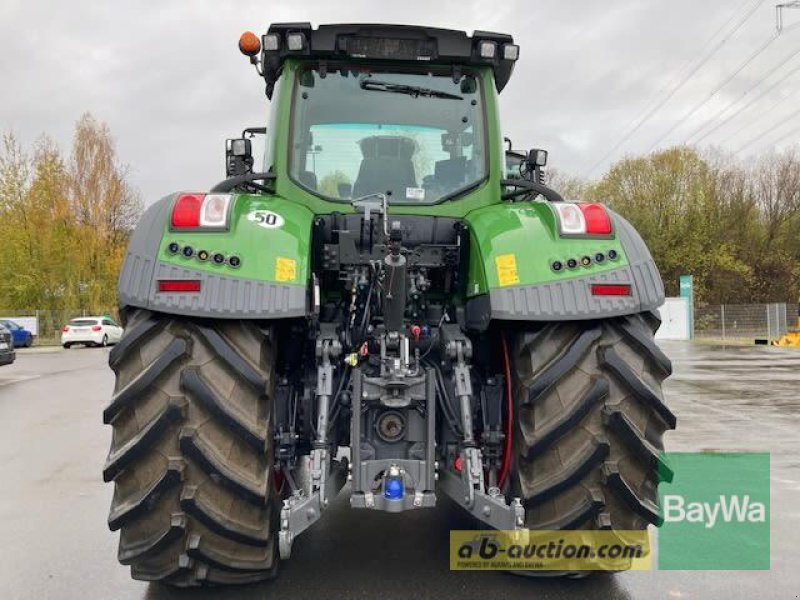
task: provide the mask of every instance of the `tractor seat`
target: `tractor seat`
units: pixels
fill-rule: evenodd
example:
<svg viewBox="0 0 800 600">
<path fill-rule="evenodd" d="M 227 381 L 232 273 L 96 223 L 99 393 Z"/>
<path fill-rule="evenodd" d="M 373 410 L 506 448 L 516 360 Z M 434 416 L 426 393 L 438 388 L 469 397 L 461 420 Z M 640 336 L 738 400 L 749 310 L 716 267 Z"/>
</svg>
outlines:
<svg viewBox="0 0 800 600">
<path fill-rule="evenodd" d="M 463 186 L 467 177 L 467 159 L 464 155 L 456 158 L 443 160 L 435 162 L 434 179 L 435 185 L 443 189 L 450 190 L 456 190 Z"/>
<path fill-rule="evenodd" d="M 369 194 L 391 192 L 396 198 L 405 199 L 407 187 L 416 187 L 416 179 L 413 164 L 410 159 L 381 157 L 377 158 L 363 158 L 353 190 L 353 197 L 358 198 Z"/>
<path fill-rule="evenodd" d="M 353 188 L 353 197 L 358 198 L 369 194 L 384 193 L 390 190 L 394 196 L 402 200 L 406 200 L 406 188 L 416 187 L 416 177 L 412 159 L 417 147 L 415 142 L 411 139 L 403 136 L 379 135 L 365 138 L 360 140 L 359 144 L 363 158 Z"/>
</svg>

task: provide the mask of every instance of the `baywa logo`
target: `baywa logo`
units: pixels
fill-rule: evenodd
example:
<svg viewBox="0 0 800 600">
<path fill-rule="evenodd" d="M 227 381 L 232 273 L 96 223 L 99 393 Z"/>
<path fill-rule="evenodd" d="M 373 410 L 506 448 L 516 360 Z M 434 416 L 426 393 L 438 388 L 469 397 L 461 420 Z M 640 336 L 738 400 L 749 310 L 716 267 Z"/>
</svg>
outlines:
<svg viewBox="0 0 800 600">
<path fill-rule="evenodd" d="M 751 570 L 770 568 L 770 496 L 769 455 L 764 453 L 730 453 L 706 452 L 702 453 L 668 453 L 661 459 L 673 466 L 674 480 L 658 485 L 663 524 L 658 533 L 658 568 L 665 570 Z"/>
<path fill-rule="evenodd" d="M 705 528 L 711 528 L 720 522 L 726 523 L 739 522 L 762 523 L 766 522 L 766 505 L 762 502 L 752 500 L 749 495 L 720 495 L 717 502 L 687 501 L 682 495 L 667 495 L 663 497 L 664 522 L 669 523 L 687 522 L 703 524 Z"/>
</svg>

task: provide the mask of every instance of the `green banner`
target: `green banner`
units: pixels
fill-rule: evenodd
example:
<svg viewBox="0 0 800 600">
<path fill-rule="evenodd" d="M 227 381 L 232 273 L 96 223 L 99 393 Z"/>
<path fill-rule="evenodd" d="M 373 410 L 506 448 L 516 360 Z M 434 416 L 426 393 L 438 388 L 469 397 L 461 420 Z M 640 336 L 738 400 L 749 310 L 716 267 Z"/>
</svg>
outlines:
<svg viewBox="0 0 800 600">
<path fill-rule="evenodd" d="M 661 483 L 659 487 L 660 501 L 664 522 L 658 533 L 658 569 L 663 570 L 768 570 L 770 566 L 770 456 L 766 453 L 666 453 L 665 458 L 674 470 L 674 480 L 670 483 Z"/>
</svg>

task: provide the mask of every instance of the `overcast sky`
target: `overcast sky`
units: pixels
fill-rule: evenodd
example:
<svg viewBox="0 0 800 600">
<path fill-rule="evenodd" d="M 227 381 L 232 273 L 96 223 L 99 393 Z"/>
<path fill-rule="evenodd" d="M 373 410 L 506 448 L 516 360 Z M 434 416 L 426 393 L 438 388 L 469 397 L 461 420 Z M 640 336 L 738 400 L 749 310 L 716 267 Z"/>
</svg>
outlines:
<svg viewBox="0 0 800 600">
<path fill-rule="evenodd" d="M 132 183 L 140 189 L 146 204 L 176 189 L 206 188 L 223 177 L 223 140 L 245 127 L 265 124 L 268 106 L 261 81 L 237 49 L 238 34 L 247 29 L 263 34 L 271 22 L 387 22 L 419 24 L 468 30 L 481 29 L 511 33 L 521 46 L 521 58 L 501 100 L 504 130 L 519 147 L 546 147 L 553 167 L 582 176 L 620 141 L 633 124 L 672 89 L 683 74 L 725 36 L 715 35 L 726 22 L 730 30 L 758 0 L 599 0 L 403 1 L 239 0 L 84 1 L 0 0 L 0 130 L 13 130 L 25 145 L 45 132 L 67 150 L 74 123 L 86 110 L 110 125 L 122 160 L 130 166 Z M 761 136 L 739 156 L 800 141 L 800 115 L 800 26 L 800 9 L 785 12 L 785 33 L 769 43 L 775 32 L 775 1 L 762 1 L 753 15 L 690 80 L 624 144 L 591 173 L 594 177 L 626 153 L 646 152 L 663 137 L 659 146 L 685 142 L 698 127 L 731 113 L 773 85 L 763 98 L 702 141 L 734 150 Z M 766 48 L 721 91 L 670 134 L 666 134 L 766 43 Z M 798 53 L 755 89 L 753 85 L 794 53 Z"/>
</svg>

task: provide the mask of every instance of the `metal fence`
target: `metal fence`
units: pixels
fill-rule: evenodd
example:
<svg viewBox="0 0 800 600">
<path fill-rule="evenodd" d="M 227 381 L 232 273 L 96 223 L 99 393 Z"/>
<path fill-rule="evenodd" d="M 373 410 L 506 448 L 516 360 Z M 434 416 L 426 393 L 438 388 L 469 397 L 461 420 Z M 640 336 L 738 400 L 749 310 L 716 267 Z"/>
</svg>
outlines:
<svg viewBox="0 0 800 600">
<path fill-rule="evenodd" d="M 775 339 L 786 333 L 796 320 L 797 306 L 780 303 L 771 304 L 709 305 L 702 307 L 695 307 L 694 318 L 695 337 L 725 340 L 746 340 L 751 343 L 756 339 L 769 340 Z"/>
<path fill-rule="evenodd" d="M 751 343 L 757 339 L 777 339 L 795 325 L 797 318 L 797 305 L 780 303 L 754 304 L 737 305 L 731 304 L 694 307 L 694 334 L 696 338 L 734 341 L 739 340 Z M 61 330 L 71 319 L 84 316 L 108 314 L 118 320 L 118 312 L 116 308 L 95 310 L 83 309 L 42 310 L 0 309 L 0 318 L 33 317 L 37 320 L 38 328 L 35 344 L 42 345 L 51 345 L 60 343 Z"/>
<path fill-rule="evenodd" d="M 110 315 L 117 320 L 118 314 L 117 308 L 92 310 L 88 309 L 35 310 L 0 309 L 0 318 L 6 318 L 13 319 L 17 317 L 35 318 L 38 326 L 37 334 L 34 339 L 34 345 L 59 345 L 62 328 L 72 319 L 80 317 L 102 315 Z"/>
</svg>

